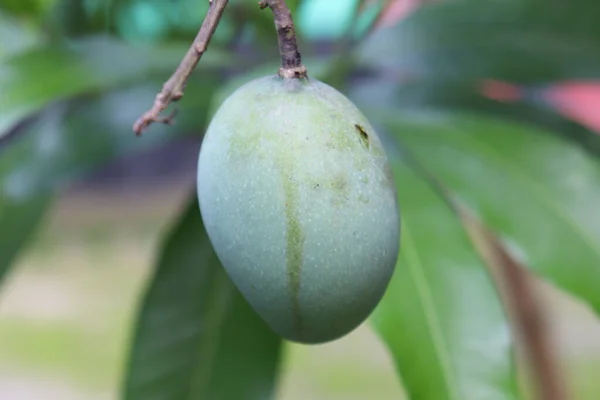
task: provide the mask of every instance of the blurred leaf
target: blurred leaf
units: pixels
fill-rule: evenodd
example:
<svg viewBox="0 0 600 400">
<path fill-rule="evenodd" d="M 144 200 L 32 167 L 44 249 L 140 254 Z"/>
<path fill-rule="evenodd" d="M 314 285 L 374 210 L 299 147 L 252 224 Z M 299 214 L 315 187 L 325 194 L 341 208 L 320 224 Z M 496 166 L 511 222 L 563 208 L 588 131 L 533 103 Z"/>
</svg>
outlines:
<svg viewBox="0 0 600 400">
<path fill-rule="evenodd" d="M 192 41 L 199 29 L 209 9 L 209 1 L 187 0 L 168 1 L 162 0 L 112 0 L 110 5 L 105 8 L 111 32 L 135 42 L 156 42 L 175 39 Z M 248 39 L 251 33 L 253 45 L 258 40 L 261 44 L 265 44 L 263 39 L 268 35 L 271 50 L 276 54 L 277 48 L 276 35 L 272 15 L 266 12 L 261 12 L 258 6 L 258 2 L 243 0 L 229 0 L 226 11 L 221 19 L 211 42 L 225 45 L 235 40 Z M 296 1 L 287 2 L 292 10 Z"/>
<path fill-rule="evenodd" d="M 134 42 L 157 42 L 170 39 L 188 40 L 190 44 L 200 27 L 209 7 L 209 2 L 190 0 L 167 1 L 161 0 L 113 0 L 109 6 L 104 5 L 111 31 Z M 210 43 L 219 42 L 223 26 L 215 33 L 216 39 Z"/>
<path fill-rule="evenodd" d="M 543 83 L 559 79 L 600 77 L 600 26 L 595 21 L 600 13 L 600 3 L 593 0 L 554 1 L 524 0 L 483 1 L 479 0 L 451 0 L 426 4 L 393 27 L 379 30 L 362 43 L 358 53 L 363 63 L 387 69 L 395 74 L 421 77 L 430 80 L 490 78 L 502 79 L 516 83 Z"/>
<path fill-rule="evenodd" d="M 464 115 L 414 114 L 410 117 L 396 114 L 386 117 L 385 126 L 410 149 L 432 173 L 436 175 L 470 207 L 481 220 L 497 233 L 517 259 L 554 284 L 589 304 L 596 312 L 600 314 L 600 206 L 600 163 L 569 142 L 534 128 L 491 118 Z"/>
<path fill-rule="evenodd" d="M 0 66 L 2 61 L 11 55 L 19 52 L 31 47 L 40 41 L 41 37 L 41 34 L 23 21 L 11 17 L 0 12 Z"/>
<path fill-rule="evenodd" d="M 372 316 L 372 322 L 392 353 L 405 387 L 411 398 L 422 400 L 446 400 L 518 399 L 512 352 L 512 343 L 510 329 L 490 277 L 483 263 L 474 250 L 459 221 L 450 209 L 424 181 L 399 160 L 397 155 L 390 153 L 394 176 L 397 183 L 402 220 L 402 235 L 400 257 L 390 285 L 382 301 Z"/>
<path fill-rule="evenodd" d="M 37 117 L 19 127 L 10 138 L 5 138 L 0 143 L 0 226 L 8 230 L 0 236 L 0 249 L 6 249 L 4 253 L 0 250 L 0 275 L 7 270 L 19 250 L 43 213 L 51 195 L 57 190 L 114 159 L 145 151 L 181 137 L 185 134 L 203 132 L 206 122 L 208 107 L 212 94 L 220 82 L 216 79 L 202 74 L 191 79 L 186 89 L 185 101 L 179 104 L 180 113 L 175 126 L 155 125 L 141 139 L 132 133 L 132 123 L 151 103 L 160 87 L 159 81 L 101 95 L 79 97 L 69 101 L 59 102 L 46 109 Z"/>
<path fill-rule="evenodd" d="M 27 244 L 37 229 L 51 200 L 50 196 L 44 196 L 24 201 L 12 199 L 3 192 L 0 196 L 0 283 L 2 283 L 10 269 L 17 256 Z"/>
<path fill-rule="evenodd" d="M 15 15 L 20 17 L 24 17 L 22 16 L 37 18 L 44 9 L 47 2 L 42 0 L 0 0 L 0 10 L 6 13 Z"/>
<path fill-rule="evenodd" d="M 85 93 L 104 91 L 134 84 L 159 74 L 165 81 L 179 64 L 189 45 L 184 46 L 171 44 L 167 46 L 135 47 L 114 40 L 98 38 L 91 38 L 68 45 L 59 45 L 43 47 L 16 56 L 0 64 L 0 135 L 23 118 L 38 111 L 52 102 Z M 207 76 L 207 69 L 226 66 L 233 62 L 231 57 L 221 52 L 214 46 L 202 58 L 198 68 Z M 144 102 L 149 108 L 154 99 L 154 95 Z"/>
<path fill-rule="evenodd" d="M 311 40 L 339 40 L 344 36 L 352 24 L 357 7 L 359 7 L 361 0 L 331 1 L 309 0 L 304 0 L 301 4 L 298 10 L 298 27 L 305 37 Z"/>
<path fill-rule="evenodd" d="M 238 28 L 238 42 L 249 44 L 253 52 L 260 54 L 262 59 L 274 60 L 278 61 L 280 57 L 277 44 L 277 33 L 274 24 L 273 15 L 270 9 L 260 10 L 257 2 L 242 0 L 230 0 L 227 13 L 229 13 L 228 19 L 232 24 Z M 285 1 L 293 16 L 297 16 L 297 9 L 299 0 Z M 302 37 L 298 34 L 299 46 L 305 49 L 303 53 L 304 56 L 308 55 Z"/>
<path fill-rule="evenodd" d="M 546 103 L 532 88 L 554 81 L 600 76 L 600 26 L 593 22 L 600 9 L 600 3 L 588 0 L 561 1 L 523 0 L 486 1 L 468 0 L 448 0 L 424 5 L 393 27 L 379 30 L 359 46 L 358 53 L 360 62 L 367 66 L 376 67 L 372 72 L 380 78 L 361 83 L 363 92 L 370 91 L 368 102 L 396 109 L 419 108 L 468 109 L 537 123 L 578 143 L 595 155 L 600 155 L 600 136 L 561 116 Z M 527 89 L 527 94 L 521 94 L 517 104 L 502 104 L 482 97 L 483 78 L 502 79 Z"/>
<path fill-rule="evenodd" d="M 423 178 L 444 201 L 459 219 L 473 246 L 487 267 L 511 324 L 514 337 L 518 337 L 521 343 L 530 376 L 536 393 L 534 397 L 541 399 L 567 399 L 566 387 L 558 361 L 555 346 L 553 346 L 552 333 L 545 329 L 547 307 L 541 304 L 536 297 L 535 281 L 526 267 L 513 257 L 504 245 L 493 232 L 472 214 L 437 177 L 428 170 L 406 147 L 402 146 L 403 153 L 406 157 L 407 162 L 416 174 Z M 529 398 L 530 393 L 526 392 L 524 397 Z"/>
<path fill-rule="evenodd" d="M 4 192 L 20 198 L 32 198 L 69 184 L 74 180 L 115 159 L 146 151 L 191 133 L 200 134 L 205 128 L 209 103 L 219 82 L 201 75 L 190 80 L 186 89 L 185 100 L 178 104 L 179 113 L 174 126 L 155 124 L 141 137 L 134 136 L 131 125 L 153 100 L 160 83 L 147 84 L 90 98 L 79 98 L 69 102 L 61 103 L 46 110 L 40 119 L 23 127 L 0 153 L 0 187 Z"/>
<path fill-rule="evenodd" d="M 213 250 L 204 228 L 196 199 L 193 195 L 187 209 L 167 238 L 153 278 L 146 293 L 139 317 L 125 385 L 125 400 L 172 399 L 250 400 L 271 398 L 275 389 L 281 345 L 281 339 L 263 322 L 242 297 L 226 274 Z"/>
<path fill-rule="evenodd" d="M 9 271 L 16 258 L 34 234 L 51 201 L 53 193 L 48 192 L 41 196 L 31 197 L 21 196 L 19 192 L 11 189 L 6 179 L 12 172 L 13 166 L 23 155 L 13 147 L 9 146 L 0 158 L 0 283 Z M 56 120 L 57 111 L 53 110 L 40 120 L 53 126 Z M 18 185 L 20 181 L 12 183 Z"/>
<path fill-rule="evenodd" d="M 405 82 L 395 85 L 384 79 L 370 78 L 353 82 L 348 92 L 349 96 L 360 106 L 365 108 L 370 107 L 392 108 L 403 110 L 413 110 L 418 112 L 429 111 L 470 111 L 526 123 L 538 125 L 549 133 L 559 135 L 578 144 L 592 155 L 600 157 L 600 135 L 579 124 L 557 113 L 548 102 L 539 96 L 530 95 L 514 102 L 500 102 L 482 96 L 482 83 L 478 81 L 460 80 L 441 82 L 437 81 L 429 82 L 421 80 Z"/>
<path fill-rule="evenodd" d="M 53 3 L 53 7 L 46 17 L 51 22 L 52 27 L 64 35 L 73 37 L 86 35 L 95 32 L 103 32 L 107 28 L 106 23 L 103 17 L 105 13 L 91 12 L 88 7 L 90 1 L 80 0 L 60 0 Z"/>
<path fill-rule="evenodd" d="M 325 2 L 318 0 L 305 0 L 300 3 L 297 13 L 291 14 L 297 16 L 297 29 L 302 36 L 313 41 L 321 40 L 328 41 L 335 41 L 344 40 L 348 35 L 353 39 L 360 39 L 368 32 L 376 21 L 388 2 L 388 0 L 376 0 L 372 1 L 360 0 L 350 0 Z"/>
</svg>

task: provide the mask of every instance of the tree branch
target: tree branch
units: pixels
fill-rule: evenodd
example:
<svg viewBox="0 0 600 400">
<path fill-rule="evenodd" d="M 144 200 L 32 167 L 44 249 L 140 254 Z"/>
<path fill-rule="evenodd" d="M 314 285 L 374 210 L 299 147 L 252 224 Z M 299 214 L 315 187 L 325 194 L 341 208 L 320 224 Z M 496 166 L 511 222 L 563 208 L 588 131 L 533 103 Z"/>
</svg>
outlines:
<svg viewBox="0 0 600 400">
<path fill-rule="evenodd" d="M 158 116 L 171 102 L 175 102 L 179 100 L 183 97 L 183 93 L 187 80 L 202 56 L 205 52 L 222 16 L 224 10 L 228 3 L 228 0 L 209 0 L 209 10 L 197 35 L 193 43 L 175 72 L 163 86 L 161 92 L 157 94 L 152 108 L 141 116 L 135 123 L 133 127 L 134 132 L 139 136 L 148 127 L 154 122 L 165 123 L 171 123 L 173 119 L 174 113 L 164 118 Z"/>
<path fill-rule="evenodd" d="M 272 11 L 274 16 L 274 21 L 278 36 L 279 49 L 281 56 L 281 69 L 278 71 L 280 76 L 286 78 L 307 78 L 307 72 L 306 67 L 302 64 L 301 55 L 298 47 L 294 25 L 290 11 L 284 0 L 262 0 L 258 3 L 261 9 L 269 7 Z"/>
</svg>

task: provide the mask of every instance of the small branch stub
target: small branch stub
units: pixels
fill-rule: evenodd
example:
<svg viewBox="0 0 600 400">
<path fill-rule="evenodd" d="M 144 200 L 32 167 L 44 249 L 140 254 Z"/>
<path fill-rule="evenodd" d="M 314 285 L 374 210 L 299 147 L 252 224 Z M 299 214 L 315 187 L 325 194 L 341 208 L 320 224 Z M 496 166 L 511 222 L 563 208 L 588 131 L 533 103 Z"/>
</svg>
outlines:
<svg viewBox="0 0 600 400">
<path fill-rule="evenodd" d="M 183 91 L 190 75 L 202 56 L 206 50 L 220 20 L 228 0 L 209 0 L 209 9 L 204 21 L 192 45 L 184 57 L 178 68 L 168 81 L 163 86 L 161 92 L 157 94 L 152 108 L 141 116 L 135 123 L 133 127 L 134 132 L 139 136 L 148 127 L 154 122 L 172 124 L 175 113 L 173 113 L 167 117 L 159 117 L 159 114 L 167 108 L 170 103 L 180 100 L 183 96 Z"/>
<path fill-rule="evenodd" d="M 281 56 L 281 67 L 279 71 L 279 75 L 284 78 L 307 78 L 307 72 L 306 67 L 302 64 L 301 55 L 298 47 L 294 24 L 292 18 L 290 11 L 284 0 L 262 0 L 258 3 L 261 9 L 269 7 L 272 11 L 274 16 L 274 21 L 278 36 L 279 49 Z"/>
</svg>

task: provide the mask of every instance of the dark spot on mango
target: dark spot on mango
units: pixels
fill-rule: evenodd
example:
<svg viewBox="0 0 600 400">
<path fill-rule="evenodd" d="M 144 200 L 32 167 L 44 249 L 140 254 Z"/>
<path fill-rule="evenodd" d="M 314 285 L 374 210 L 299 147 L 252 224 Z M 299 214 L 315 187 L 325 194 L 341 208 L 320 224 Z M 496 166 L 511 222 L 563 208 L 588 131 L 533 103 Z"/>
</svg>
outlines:
<svg viewBox="0 0 600 400">
<path fill-rule="evenodd" d="M 334 190 L 339 191 L 344 191 L 346 188 L 348 183 L 345 175 L 338 175 L 331 181 L 331 185 Z"/>
<path fill-rule="evenodd" d="M 369 140 L 369 136 L 365 129 L 360 125 L 355 123 L 355 127 L 359 136 L 361 143 L 365 148 L 369 149 L 370 145 Z"/>
<path fill-rule="evenodd" d="M 332 190 L 332 203 L 339 206 L 346 203 L 348 199 L 349 193 L 348 180 L 347 175 L 341 174 L 334 177 L 330 182 L 330 186 Z"/>
</svg>

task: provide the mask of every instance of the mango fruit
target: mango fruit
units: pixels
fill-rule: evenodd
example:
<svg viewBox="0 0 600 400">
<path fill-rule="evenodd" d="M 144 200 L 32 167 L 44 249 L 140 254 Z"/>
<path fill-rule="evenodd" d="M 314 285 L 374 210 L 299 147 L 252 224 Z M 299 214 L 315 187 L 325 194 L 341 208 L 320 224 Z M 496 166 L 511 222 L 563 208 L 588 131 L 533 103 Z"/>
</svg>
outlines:
<svg viewBox="0 0 600 400">
<path fill-rule="evenodd" d="M 259 78 L 242 85 L 223 102 L 214 115 L 205 134 L 198 159 L 197 190 L 200 211 L 213 248 L 229 276 L 252 307 L 274 331 L 287 340 L 308 344 L 324 343 L 345 336 L 366 320 L 381 299 L 393 274 L 399 252 L 400 221 L 395 184 L 385 151 L 374 129 L 366 118 L 350 100 L 337 90 L 313 78 L 291 79 L 274 75 Z"/>
</svg>

